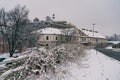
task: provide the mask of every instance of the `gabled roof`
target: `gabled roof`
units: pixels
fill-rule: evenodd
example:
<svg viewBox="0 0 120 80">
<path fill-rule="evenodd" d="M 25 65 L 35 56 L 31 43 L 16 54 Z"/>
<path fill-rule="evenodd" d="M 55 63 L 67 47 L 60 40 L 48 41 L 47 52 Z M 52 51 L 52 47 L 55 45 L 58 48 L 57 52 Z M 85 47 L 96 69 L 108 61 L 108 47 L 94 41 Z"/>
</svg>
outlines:
<svg viewBox="0 0 120 80">
<path fill-rule="evenodd" d="M 61 34 L 61 33 L 60 29 L 48 27 L 49 28 L 46 28 L 35 31 L 35 33 L 44 34 Z"/>
<path fill-rule="evenodd" d="M 97 31 L 90 30 L 86 29 L 80 29 L 84 34 L 90 37 L 99 38 L 107 38 L 105 36 L 101 34 Z"/>
</svg>

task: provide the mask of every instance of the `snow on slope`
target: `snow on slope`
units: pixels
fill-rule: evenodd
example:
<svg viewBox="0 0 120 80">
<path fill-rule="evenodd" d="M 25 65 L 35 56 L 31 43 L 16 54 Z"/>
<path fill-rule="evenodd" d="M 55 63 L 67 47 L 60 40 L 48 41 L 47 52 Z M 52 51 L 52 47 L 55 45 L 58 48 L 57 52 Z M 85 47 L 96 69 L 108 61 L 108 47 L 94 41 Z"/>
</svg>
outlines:
<svg viewBox="0 0 120 80">
<path fill-rule="evenodd" d="M 78 66 L 74 63 L 67 69 L 70 70 L 70 77 L 64 80 L 120 80 L 120 62 L 112 58 L 106 56 L 106 55 L 99 53 L 101 52 L 96 52 L 96 50 L 92 49 L 87 51 L 88 55 L 86 59 L 86 60 L 83 61 L 81 67 Z"/>
<path fill-rule="evenodd" d="M 9 54 L 7 53 L 0 53 L 0 58 L 9 58 Z"/>
</svg>

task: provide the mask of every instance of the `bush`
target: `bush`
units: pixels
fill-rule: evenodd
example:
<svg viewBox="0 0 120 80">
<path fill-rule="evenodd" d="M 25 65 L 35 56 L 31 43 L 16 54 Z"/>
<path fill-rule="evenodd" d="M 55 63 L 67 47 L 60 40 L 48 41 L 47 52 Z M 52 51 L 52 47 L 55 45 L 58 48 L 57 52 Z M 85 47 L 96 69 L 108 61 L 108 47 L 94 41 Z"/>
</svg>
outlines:
<svg viewBox="0 0 120 80">
<path fill-rule="evenodd" d="M 120 48 L 120 43 L 116 44 L 113 44 L 112 47 L 115 48 Z"/>
<path fill-rule="evenodd" d="M 44 78 L 48 79 L 48 76 L 50 77 L 57 74 L 64 75 L 66 74 L 66 70 L 63 69 L 65 68 L 60 66 L 64 64 L 65 64 L 65 65 L 70 62 L 74 62 L 78 63 L 81 58 L 85 56 L 84 49 L 85 49 L 84 46 L 76 44 L 62 44 L 62 45 L 54 47 L 55 48 L 50 49 L 40 48 L 35 48 L 31 50 L 33 51 L 28 51 L 28 53 L 25 53 L 23 54 L 28 56 L 24 58 L 26 59 L 25 61 L 21 66 L 21 64 L 17 67 L 22 66 L 21 70 L 16 70 L 18 71 L 13 70 L 14 72 L 8 74 L 8 76 L 5 75 L 3 75 L 1 76 L 5 79 L 2 80 L 6 79 L 6 77 L 11 79 L 11 77 L 16 77 L 14 78 L 18 80 L 22 78 L 23 79 L 24 79 L 31 76 L 35 78 L 38 74 L 40 78 L 41 78 L 45 77 Z M 21 78 L 17 79 L 18 75 L 17 78 L 14 73 L 18 73 L 17 74 L 21 76 Z M 12 76 L 9 76 L 10 75 L 12 74 Z M 24 73 L 25 75 L 23 78 Z M 20 62 L 20 61 L 21 60 L 17 61 Z M 16 68 L 17 68 L 16 66 L 15 70 Z M 50 76 L 48 75 L 52 75 Z"/>
</svg>

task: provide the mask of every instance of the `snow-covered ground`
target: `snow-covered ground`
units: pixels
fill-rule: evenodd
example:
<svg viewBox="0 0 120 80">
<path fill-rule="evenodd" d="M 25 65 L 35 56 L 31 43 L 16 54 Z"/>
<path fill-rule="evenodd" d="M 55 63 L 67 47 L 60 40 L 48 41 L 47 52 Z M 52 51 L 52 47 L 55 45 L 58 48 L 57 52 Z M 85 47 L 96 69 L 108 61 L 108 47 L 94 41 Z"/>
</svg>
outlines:
<svg viewBox="0 0 120 80">
<path fill-rule="evenodd" d="M 0 53 L 0 58 L 9 58 L 9 54 L 7 53 Z"/>
<path fill-rule="evenodd" d="M 105 48 L 107 49 L 113 49 L 112 46 L 108 46 L 108 47 Z"/>
<path fill-rule="evenodd" d="M 58 80 L 120 80 L 120 61 L 118 61 L 101 53 L 96 51 L 97 50 L 91 49 L 86 51 L 87 52 L 87 56 L 85 57 L 80 61 L 79 60 L 80 65 L 79 65 L 76 63 L 70 63 L 70 64 L 68 67 L 67 65 L 65 70 L 69 71 L 66 73 L 68 74 L 65 78 L 61 79 L 61 78 Z M 38 80 L 41 80 L 39 77 Z M 7 55 L 2 55 L 5 56 Z M 57 80 L 59 79 L 54 79 Z M 2 56 L 1 54 L 0 56 Z M 53 80 L 52 78 L 51 80 Z"/>
<path fill-rule="evenodd" d="M 109 49 L 116 52 L 120 52 L 120 48 L 112 48 L 112 46 L 108 46 L 108 47 L 105 48 L 108 49 Z"/>
<path fill-rule="evenodd" d="M 97 50 L 92 49 L 87 51 L 88 55 L 87 56 L 83 61 L 81 66 L 78 66 L 78 65 L 74 63 L 67 69 L 70 70 L 70 76 L 64 80 L 120 80 L 120 62 L 112 58 L 108 57 L 105 55 L 101 53 L 96 51 Z"/>
</svg>

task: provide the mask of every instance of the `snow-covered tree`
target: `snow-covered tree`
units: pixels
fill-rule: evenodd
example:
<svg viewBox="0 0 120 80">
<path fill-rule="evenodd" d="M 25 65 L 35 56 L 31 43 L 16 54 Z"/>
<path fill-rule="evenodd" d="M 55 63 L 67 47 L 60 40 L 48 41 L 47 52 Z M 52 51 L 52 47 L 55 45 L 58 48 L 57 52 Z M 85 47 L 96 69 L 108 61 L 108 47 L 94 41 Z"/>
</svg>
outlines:
<svg viewBox="0 0 120 80">
<path fill-rule="evenodd" d="M 38 19 L 37 17 L 33 19 L 33 22 L 39 23 L 40 22 L 39 17 Z"/>
<path fill-rule="evenodd" d="M 50 16 L 46 16 L 46 21 L 48 22 L 52 22 L 53 21 Z"/>
<path fill-rule="evenodd" d="M 108 36 L 107 39 L 110 41 L 119 41 L 120 39 L 120 35 L 118 34 L 113 34 L 112 36 Z"/>
<path fill-rule="evenodd" d="M 25 30 L 29 29 L 27 27 L 28 22 L 29 24 L 28 16 L 28 12 L 29 12 L 24 5 L 23 7 L 22 7 L 18 5 L 19 6 L 17 6 L 13 9 L 7 12 L 3 9 L 0 10 L 0 30 L 2 34 L 6 40 L 8 44 L 9 48 L 10 57 L 12 57 L 14 52 L 16 52 L 14 51 L 22 47 L 24 43 L 27 39 L 28 34 L 30 34 Z"/>
</svg>

